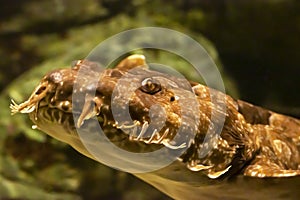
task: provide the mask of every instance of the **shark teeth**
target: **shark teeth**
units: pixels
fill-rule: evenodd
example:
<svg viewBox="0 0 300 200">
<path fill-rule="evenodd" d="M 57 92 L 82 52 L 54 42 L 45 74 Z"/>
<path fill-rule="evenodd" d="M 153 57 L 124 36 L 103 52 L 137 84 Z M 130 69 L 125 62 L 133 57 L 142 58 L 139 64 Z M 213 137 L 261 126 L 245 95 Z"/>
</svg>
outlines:
<svg viewBox="0 0 300 200">
<path fill-rule="evenodd" d="M 149 136 L 145 136 L 145 133 L 150 130 L 149 129 L 150 125 L 148 121 L 146 121 L 142 123 L 136 120 L 134 120 L 132 124 L 124 123 L 119 125 L 117 122 L 113 125 L 117 128 L 120 129 L 124 132 L 129 135 L 129 139 L 132 141 L 139 141 L 143 142 L 147 144 L 161 144 L 170 149 L 179 149 L 186 148 L 186 145 L 187 146 L 185 142 L 179 145 L 173 144 L 171 144 L 176 142 L 170 140 L 168 137 L 170 133 L 170 129 L 166 128 L 162 134 L 156 129 L 155 128 L 152 132 L 150 138 Z"/>
<path fill-rule="evenodd" d="M 142 139 L 142 137 L 145 133 L 147 130 L 149 126 L 148 122 L 146 121 L 142 126 L 142 128 L 137 138 L 135 139 L 138 140 Z"/>
<path fill-rule="evenodd" d="M 97 98 L 90 94 L 86 94 L 85 101 L 83 106 L 82 111 L 78 119 L 77 120 L 76 127 L 79 128 L 83 125 L 84 121 L 96 116 L 99 115 L 100 112 L 103 105 L 103 103 L 101 99 Z"/>
<path fill-rule="evenodd" d="M 141 124 L 140 123 L 140 122 L 136 120 L 134 120 L 133 124 L 126 124 L 124 123 L 120 125 L 118 125 L 118 123 L 115 124 L 116 128 L 121 129 L 130 129 L 135 127 Z"/>
</svg>

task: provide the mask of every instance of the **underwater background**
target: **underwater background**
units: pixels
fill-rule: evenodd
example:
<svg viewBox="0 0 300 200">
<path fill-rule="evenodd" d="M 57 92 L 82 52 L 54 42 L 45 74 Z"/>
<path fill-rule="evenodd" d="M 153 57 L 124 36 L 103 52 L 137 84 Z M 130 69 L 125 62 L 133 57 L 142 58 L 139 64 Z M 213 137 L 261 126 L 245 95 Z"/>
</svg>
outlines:
<svg viewBox="0 0 300 200">
<path fill-rule="evenodd" d="M 0 164 L 0 199 L 75 199 L 156 200 L 169 198 L 152 187 L 129 174 L 114 170 L 80 155 L 68 145 L 55 140 L 41 132 L 31 129 L 32 124 L 27 116 L 18 115 L 11 117 L 9 107 L 11 97 L 20 103 L 27 98 L 44 74 L 51 70 L 70 66 L 71 61 L 85 58 L 94 47 L 109 37 L 126 30 L 148 26 L 156 26 L 174 29 L 190 36 L 204 46 L 218 66 L 223 76 L 227 93 L 235 97 L 278 112 L 300 118 L 300 2 L 296 0 L 220 0 L 216 1 L 204 0 L 126 0 L 120 1 L 112 0 L 0 0 Z M 186 68 L 184 63 L 170 55 L 158 51 L 145 53 L 149 59 L 158 62 L 166 62 L 188 76 L 193 76 Z M 117 50 L 123 46 L 113 46 Z"/>
</svg>

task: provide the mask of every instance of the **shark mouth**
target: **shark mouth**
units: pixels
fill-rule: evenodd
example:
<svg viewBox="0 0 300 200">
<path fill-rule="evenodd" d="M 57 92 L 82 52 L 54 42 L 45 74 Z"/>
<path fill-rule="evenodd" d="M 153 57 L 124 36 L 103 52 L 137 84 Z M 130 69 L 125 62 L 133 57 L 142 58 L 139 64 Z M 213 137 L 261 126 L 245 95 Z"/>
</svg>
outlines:
<svg viewBox="0 0 300 200">
<path fill-rule="evenodd" d="M 92 99 L 87 96 L 81 112 L 72 112 L 72 103 L 68 101 L 63 101 L 56 105 L 49 104 L 45 98 L 48 89 L 40 85 L 35 91 L 28 100 L 18 105 L 13 99 L 10 106 L 12 114 L 15 114 L 19 112 L 29 114 L 33 117 L 34 122 L 37 123 L 33 128 L 39 128 L 38 117 L 42 117 L 44 120 L 61 125 L 66 129 L 74 129 L 79 128 L 84 125 L 84 122 L 96 116 L 103 129 L 107 126 L 117 129 L 128 135 L 128 139 L 131 141 L 142 142 L 146 144 L 159 144 L 173 150 L 187 148 L 187 142 L 176 144 L 178 142 L 172 141 L 176 131 L 174 128 L 170 128 L 166 126 L 159 130 L 151 125 L 148 121 L 133 120 L 132 122 L 117 122 L 109 117 L 109 106 L 104 104 L 100 98 L 94 98 Z M 72 114 L 78 116 L 73 121 Z M 98 105 L 101 104 L 100 108 L 94 105 Z M 38 115 L 39 112 L 43 114 Z"/>
</svg>

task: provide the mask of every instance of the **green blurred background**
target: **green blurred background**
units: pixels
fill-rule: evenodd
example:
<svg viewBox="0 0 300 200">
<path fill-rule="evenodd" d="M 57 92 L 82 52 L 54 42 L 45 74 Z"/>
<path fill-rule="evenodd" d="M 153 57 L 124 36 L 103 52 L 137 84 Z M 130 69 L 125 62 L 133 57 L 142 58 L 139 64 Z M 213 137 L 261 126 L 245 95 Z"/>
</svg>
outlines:
<svg viewBox="0 0 300 200">
<path fill-rule="evenodd" d="M 227 92 L 233 96 L 273 110 L 300 118 L 300 65 L 300 2 L 296 0 L 184 0 L 126 0 L 120 1 L 112 0 L 0 0 L 0 7 L 0 123 L 0 199 L 112 199 L 121 200 L 134 199 L 147 200 L 168 198 L 150 186 L 128 174 L 114 170 L 86 158 L 67 145 L 53 139 L 40 132 L 31 129 L 32 124 L 26 116 L 18 115 L 11 117 L 9 109 L 10 97 L 19 102 L 24 101 L 44 74 L 50 70 L 67 66 L 74 60 L 84 58 L 100 42 L 113 35 L 125 30 L 147 26 L 159 26 L 173 29 L 189 35 L 201 43 L 212 56 L 218 66 L 224 78 Z M 150 59 L 159 63 L 166 62 L 187 74 L 191 75 L 185 67 L 185 63 L 171 56 L 158 52 L 149 52 Z"/>
</svg>

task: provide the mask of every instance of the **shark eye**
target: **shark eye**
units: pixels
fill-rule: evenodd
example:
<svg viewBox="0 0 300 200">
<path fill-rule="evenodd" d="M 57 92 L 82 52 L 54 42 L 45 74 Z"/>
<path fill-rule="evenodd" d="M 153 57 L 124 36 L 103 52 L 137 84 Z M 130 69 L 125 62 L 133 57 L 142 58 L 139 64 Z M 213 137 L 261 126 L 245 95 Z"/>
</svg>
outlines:
<svg viewBox="0 0 300 200">
<path fill-rule="evenodd" d="M 141 89 L 143 92 L 151 94 L 154 94 L 160 91 L 161 89 L 161 85 L 158 81 L 151 78 L 147 78 L 143 80 L 141 84 L 142 84 Z"/>
</svg>

